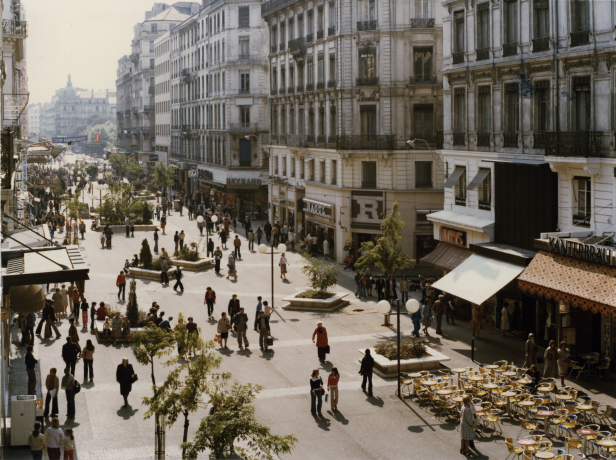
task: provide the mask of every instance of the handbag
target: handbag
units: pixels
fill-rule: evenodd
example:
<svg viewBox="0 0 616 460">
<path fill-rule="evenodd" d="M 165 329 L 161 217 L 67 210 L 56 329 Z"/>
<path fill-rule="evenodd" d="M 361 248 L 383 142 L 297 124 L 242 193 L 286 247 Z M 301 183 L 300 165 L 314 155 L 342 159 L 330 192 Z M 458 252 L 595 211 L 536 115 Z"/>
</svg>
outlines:
<svg viewBox="0 0 616 460">
<path fill-rule="evenodd" d="M 330 347 L 328 344 L 325 348 L 325 354 L 329 354 L 330 352 Z"/>
<path fill-rule="evenodd" d="M 81 386 L 79 382 L 75 380 L 74 380 L 73 384 L 74 394 L 78 394 L 81 390 Z"/>
<path fill-rule="evenodd" d="M 271 337 L 267 337 L 267 345 L 269 346 L 273 346 L 273 338 Z"/>
<path fill-rule="evenodd" d="M 131 378 L 132 383 L 136 383 L 134 382 L 138 381 L 138 376 L 137 374 L 133 374 Z"/>
</svg>

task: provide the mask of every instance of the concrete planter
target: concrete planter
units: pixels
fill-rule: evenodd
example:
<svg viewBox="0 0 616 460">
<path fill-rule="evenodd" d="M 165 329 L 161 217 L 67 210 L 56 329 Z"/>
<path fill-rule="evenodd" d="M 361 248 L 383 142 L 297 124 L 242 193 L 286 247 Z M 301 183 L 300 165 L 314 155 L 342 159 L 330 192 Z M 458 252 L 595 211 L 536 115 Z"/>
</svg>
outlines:
<svg viewBox="0 0 616 460">
<path fill-rule="evenodd" d="M 451 358 L 427 346 L 427 352 L 430 356 L 422 358 L 410 359 L 400 361 L 401 365 L 401 372 L 409 373 L 423 370 L 442 369 L 442 362 L 450 361 Z M 393 378 L 397 377 L 397 361 L 389 359 L 381 355 L 377 354 L 374 348 L 370 348 L 371 355 L 374 359 L 375 365 L 372 371 L 383 378 Z M 365 355 L 365 349 L 359 349 L 360 354 Z"/>
<path fill-rule="evenodd" d="M 203 270 L 214 267 L 215 263 L 213 258 L 201 258 L 197 261 L 187 261 L 171 258 L 170 263 L 171 267 L 170 270 L 174 267 L 179 265 L 183 269 L 187 271 L 198 271 Z"/>
<path fill-rule="evenodd" d="M 137 268 L 131 267 L 129 271 L 128 278 L 133 277 L 139 279 L 154 280 L 160 282 L 161 278 L 161 271 L 157 270 L 150 270 L 141 268 Z"/>
<path fill-rule="evenodd" d="M 134 225 L 135 231 L 153 231 L 160 226 L 153 224 L 148 225 Z M 111 225 L 110 227 L 114 233 L 118 232 L 125 233 L 125 225 Z M 100 225 L 96 227 L 96 231 L 102 232 L 105 227 L 104 225 Z"/>
<path fill-rule="evenodd" d="M 327 299 L 316 299 L 298 298 L 296 297 L 299 293 L 290 296 L 283 299 L 283 300 L 289 303 L 281 308 L 286 310 L 309 311 L 323 311 L 327 312 L 332 311 L 350 304 L 350 302 L 343 299 L 349 294 L 347 293 L 335 293 L 334 296 Z"/>
</svg>

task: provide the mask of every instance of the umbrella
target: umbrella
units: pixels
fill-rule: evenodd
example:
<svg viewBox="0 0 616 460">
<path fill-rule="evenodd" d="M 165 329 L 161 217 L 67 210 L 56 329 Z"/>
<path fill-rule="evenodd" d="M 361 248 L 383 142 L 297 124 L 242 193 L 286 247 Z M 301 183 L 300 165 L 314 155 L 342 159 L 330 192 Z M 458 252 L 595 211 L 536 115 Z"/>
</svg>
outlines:
<svg viewBox="0 0 616 460">
<path fill-rule="evenodd" d="M 33 312 L 35 313 L 41 310 L 44 306 L 45 295 L 43 293 L 42 287 L 39 285 L 25 285 L 23 286 L 13 286 L 10 290 L 10 305 L 12 310 L 17 313 L 26 314 Z"/>
</svg>

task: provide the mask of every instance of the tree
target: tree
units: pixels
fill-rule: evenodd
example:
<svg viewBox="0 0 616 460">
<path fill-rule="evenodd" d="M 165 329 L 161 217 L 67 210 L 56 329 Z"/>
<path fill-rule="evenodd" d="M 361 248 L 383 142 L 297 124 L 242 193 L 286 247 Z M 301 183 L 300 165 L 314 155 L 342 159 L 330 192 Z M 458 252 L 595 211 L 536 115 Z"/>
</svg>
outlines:
<svg viewBox="0 0 616 460">
<path fill-rule="evenodd" d="M 96 179 L 96 178 L 98 175 L 98 166 L 96 165 L 88 165 L 86 168 L 86 172 L 91 178 L 92 179 Z"/>
<path fill-rule="evenodd" d="M 162 187 L 165 197 L 166 195 L 167 187 L 173 186 L 175 180 L 175 176 L 176 170 L 174 167 L 169 167 L 160 160 L 156 165 L 154 173 L 153 183 L 158 187 Z"/>
<path fill-rule="evenodd" d="M 67 189 L 66 183 L 63 177 L 60 177 L 59 182 L 59 188 L 63 194 L 64 193 L 65 193 Z"/>
<path fill-rule="evenodd" d="M 398 201 L 393 204 L 391 213 L 382 221 L 383 236 L 378 240 L 376 244 L 372 241 L 364 242 L 361 247 L 364 253 L 355 263 L 356 267 L 361 268 L 367 266 L 373 266 L 379 268 L 384 271 L 386 275 L 392 274 L 397 270 L 403 269 L 413 265 L 415 261 L 402 251 L 400 247 L 396 248 L 395 245 L 399 239 L 404 223 L 400 217 Z"/>
<path fill-rule="evenodd" d="M 129 175 L 132 175 L 133 178 L 136 178 L 144 174 L 145 170 L 145 168 L 138 163 L 135 159 L 134 157 L 130 157 L 127 164 L 126 165 L 126 170 Z"/>
<path fill-rule="evenodd" d="M 137 327 L 139 320 L 139 315 L 137 299 L 136 290 L 136 281 L 134 275 L 130 281 L 130 286 L 128 298 L 127 310 L 126 314 L 128 319 L 130 323 L 133 327 Z"/>
<path fill-rule="evenodd" d="M 144 226 L 145 225 L 149 224 L 152 218 L 152 210 L 149 203 L 148 202 L 144 200 L 145 202 L 143 207 L 143 211 L 142 216 Z"/>
<path fill-rule="evenodd" d="M 336 285 L 337 281 L 337 277 L 343 272 L 334 264 L 328 264 L 313 257 L 306 253 L 301 255 L 304 259 L 302 271 L 308 278 L 308 282 L 311 288 L 319 292 L 326 292 L 329 287 Z"/>
<path fill-rule="evenodd" d="M 269 427 L 260 424 L 255 416 L 255 408 L 252 403 L 256 395 L 263 387 L 251 384 L 243 385 L 235 383 L 230 391 L 223 390 L 209 396 L 217 404 L 220 410 L 202 419 L 192 441 L 184 443 L 180 446 L 186 449 L 185 459 L 197 459 L 199 453 L 209 450 L 212 458 L 222 458 L 231 453 L 231 443 L 235 440 L 247 442 L 248 448 L 235 447 L 237 454 L 243 459 L 272 459 L 283 454 L 290 454 L 298 439 L 292 434 L 282 436 L 271 433 Z"/>
<path fill-rule="evenodd" d="M 147 238 L 146 238 L 142 241 L 142 245 L 140 253 L 140 257 L 139 257 L 142 264 L 145 269 L 149 269 L 151 267 L 152 263 L 152 255 Z"/>
</svg>

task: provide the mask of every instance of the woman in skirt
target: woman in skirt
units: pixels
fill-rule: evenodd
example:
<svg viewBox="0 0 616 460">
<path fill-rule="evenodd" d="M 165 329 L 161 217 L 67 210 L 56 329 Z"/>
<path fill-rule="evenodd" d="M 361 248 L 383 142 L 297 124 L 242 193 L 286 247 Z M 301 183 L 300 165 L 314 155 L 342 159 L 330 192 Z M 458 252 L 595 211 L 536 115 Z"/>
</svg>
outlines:
<svg viewBox="0 0 616 460">
<path fill-rule="evenodd" d="M 466 395 L 463 399 L 463 403 L 461 411 L 460 431 L 461 439 L 461 446 L 460 453 L 464 455 L 470 455 L 471 453 L 469 449 L 469 442 L 474 441 L 474 432 L 475 416 L 471 407 L 471 395 Z"/>
<path fill-rule="evenodd" d="M 234 276 L 234 279 L 237 280 L 237 273 L 235 259 L 233 254 L 229 254 L 228 263 L 228 274 L 227 278 L 228 280 L 230 276 Z M 223 233 L 222 231 L 221 234 Z"/>
<path fill-rule="evenodd" d="M 285 253 L 282 253 L 279 263 L 280 269 L 280 273 L 281 273 L 280 277 L 286 280 L 287 267 L 288 261 L 285 256 Z"/>
</svg>

